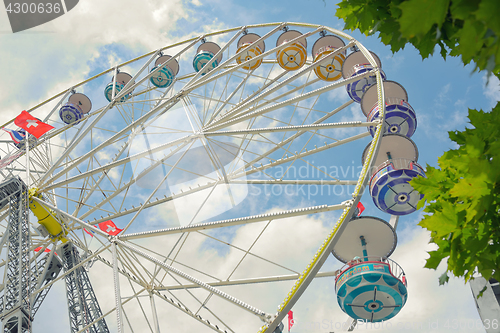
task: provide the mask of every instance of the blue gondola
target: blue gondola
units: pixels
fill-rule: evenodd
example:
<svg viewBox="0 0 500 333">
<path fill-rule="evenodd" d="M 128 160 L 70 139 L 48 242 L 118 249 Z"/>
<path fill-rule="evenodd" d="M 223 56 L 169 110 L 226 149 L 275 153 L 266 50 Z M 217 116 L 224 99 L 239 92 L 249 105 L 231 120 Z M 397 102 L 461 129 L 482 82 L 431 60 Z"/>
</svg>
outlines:
<svg viewBox="0 0 500 333">
<path fill-rule="evenodd" d="M 394 159 L 387 162 L 378 167 L 376 171 L 370 180 L 370 193 L 375 204 L 380 210 L 393 215 L 405 215 L 415 212 L 418 201 L 424 196 L 417 191 L 408 183 L 413 179 L 419 176 L 425 177 L 425 173 L 422 167 L 417 163 L 413 161 L 402 159 Z"/>
<path fill-rule="evenodd" d="M 64 123 L 69 124 L 79 121 L 82 117 L 83 113 L 81 109 L 78 105 L 71 103 L 67 103 L 59 110 L 59 115 L 61 119 Z"/>
<path fill-rule="evenodd" d="M 91 111 L 92 105 L 90 99 L 86 95 L 79 93 L 73 93 L 69 98 L 67 103 L 63 105 L 59 111 L 59 115 L 62 121 L 67 124 L 71 124 L 77 122 L 86 114 Z"/>
<path fill-rule="evenodd" d="M 193 67 L 197 73 L 208 64 L 212 59 L 221 49 L 216 43 L 210 42 L 204 42 L 198 47 L 196 55 L 193 60 Z M 220 63 L 222 59 L 222 52 L 211 64 L 208 69 L 204 71 L 201 75 L 205 75 L 209 71 L 217 67 Z"/>
<path fill-rule="evenodd" d="M 402 85 L 394 81 L 386 80 L 383 84 L 385 99 L 386 110 L 384 126 L 384 134 L 399 134 L 404 135 L 410 138 L 415 132 L 417 125 L 416 113 L 412 107 L 408 102 L 408 94 Z M 367 117 L 367 121 L 373 121 L 379 117 L 378 92 L 377 83 L 366 90 L 362 97 L 361 104 L 362 111 Z M 373 126 L 367 129 L 373 137 L 375 132 L 375 127 Z"/>
<path fill-rule="evenodd" d="M 371 71 L 375 68 L 369 62 L 365 56 L 361 51 L 357 51 L 348 55 L 343 63 L 342 72 L 342 76 L 346 79 L 350 78 L 356 75 L 364 73 L 368 71 Z M 366 90 L 376 83 L 376 76 L 373 75 L 363 77 L 359 80 L 349 83 L 346 87 L 348 94 L 353 101 L 360 103 Z M 381 64 L 380 60 L 376 54 L 370 51 L 371 56 L 373 57 L 377 66 L 381 69 Z M 383 80 L 387 79 L 385 73 L 380 69 L 380 73 Z"/>
<path fill-rule="evenodd" d="M 179 70 L 179 65 L 177 60 L 173 59 L 168 55 L 163 55 L 156 60 L 155 67 L 150 71 L 153 73 L 150 78 L 150 82 L 155 86 L 159 88 L 165 88 L 169 87 L 172 83 Z M 158 71 L 157 68 L 167 61 L 169 62 L 160 69 Z"/>
<path fill-rule="evenodd" d="M 340 271 L 336 278 L 335 287 L 338 303 L 343 311 L 354 319 L 372 322 L 378 322 L 385 321 L 395 316 L 405 304 L 408 296 L 406 278 L 404 272 L 399 265 L 390 259 L 377 257 L 361 257 L 347 263 Z"/>
<path fill-rule="evenodd" d="M 348 84 L 346 87 L 349 96 L 354 102 L 360 103 L 363 96 L 367 89 L 374 85 L 376 82 L 376 78 L 375 74 L 366 76 L 358 80 Z M 369 64 L 361 64 L 355 66 L 352 76 L 360 74 L 373 70 L 373 67 Z M 385 74 L 381 69 L 380 71 L 383 80 L 387 79 L 386 78 Z"/>
<path fill-rule="evenodd" d="M 26 136 L 27 134 L 25 130 L 23 129 L 19 129 L 17 132 L 22 136 L 25 138 L 18 143 L 13 142 L 15 143 L 14 144 L 17 148 L 21 150 L 25 150 L 26 148 Z M 37 141 L 36 137 L 30 134 L 28 134 L 29 149 L 31 150 L 32 149 L 36 146 L 37 142 Z"/>
<path fill-rule="evenodd" d="M 406 136 L 398 134 L 385 134 L 381 139 L 378 152 L 373 165 L 375 170 L 372 174 L 369 184 L 370 193 L 375 204 L 381 211 L 394 215 L 406 215 L 414 212 L 422 195 L 413 188 L 409 183 L 413 179 L 419 176 L 425 177 L 425 173 L 422 167 L 417 163 L 418 159 L 418 150 L 414 142 Z M 364 161 L 370 145 L 368 145 L 363 153 L 362 161 Z"/>
<path fill-rule="evenodd" d="M 132 78 L 133 77 L 129 74 L 124 72 L 120 72 L 116 75 L 115 90 L 115 96 L 119 93 Z M 106 98 L 109 102 L 111 102 L 113 98 L 112 94 L 113 92 L 113 80 L 114 82 L 113 78 L 110 83 L 106 86 L 104 93 Z M 132 91 L 130 91 L 119 100 L 120 102 L 124 102 L 132 96 Z"/>
<path fill-rule="evenodd" d="M 417 125 L 416 113 L 409 103 L 403 100 L 396 99 L 386 103 L 386 111 L 384 129 L 385 127 L 384 133 L 389 134 L 399 134 L 404 135 L 410 138 L 415 132 Z M 379 108 L 376 104 L 366 119 L 371 122 L 379 117 Z M 376 128 L 377 127 L 371 125 L 368 129 L 373 138 Z"/>
</svg>

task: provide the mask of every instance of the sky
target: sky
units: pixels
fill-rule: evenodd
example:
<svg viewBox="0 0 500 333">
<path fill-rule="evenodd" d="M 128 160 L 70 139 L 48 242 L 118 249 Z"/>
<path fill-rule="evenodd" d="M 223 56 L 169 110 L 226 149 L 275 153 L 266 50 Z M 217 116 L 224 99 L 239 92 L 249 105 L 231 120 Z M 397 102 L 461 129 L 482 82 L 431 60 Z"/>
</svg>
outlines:
<svg viewBox="0 0 500 333">
<path fill-rule="evenodd" d="M 29 108 L 77 83 L 120 63 L 159 48 L 203 33 L 251 24 L 274 22 L 300 22 L 318 24 L 342 30 L 343 23 L 334 16 L 336 8 L 335 2 L 315 0 L 289 1 L 285 4 L 274 1 L 187 1 L 177 0 L 113 1 L 81 0 L 74 9 L 55 20 L 23 32 L 12 34 L 6 13 L 0 9 L 0 120 L 3 124 L 17 115 L 22 110 Z M 417 113 L 418 127 L 412 138 L 419 148 L 419 164 L 436 166 L 438 157 L 454 145 L 448 138 L 448 131 L 465 129 L 468 108 L 488 110 L 500 99 L 499 82 L 495 79 L 487 80 L 485 73 L 474 73 L 472 66 L 463 66 L 459 59 L 449 58 L 445 61 L 437 55 L 423 61 L 412 45 L 395 55 L 374 36 L 367 37 L 356 32 L 346 32 L 379 56 L 386 76 L 402 84 L 408 92 L 410 103 Z M 417 225 L 423 215 L 420 211 L 400 218 L 398 229 L 398 245 L 391 258 L 399 263 L 407 273 L 409 298 L 401 312 L 389 322 L 391 326 L 363 325 L 356 329 L 383 332 L 482 332 L 470 287 L 461 279 L 452 277 L 446 286 L 438 286 L 438 277 L 446 270 L 442 264 L 436 271 L 423 268 L 428 251 L 433 249 L 428 233 Z M 273 257 L 275 249 L 288 249 L 276 252 L 276 260 L 282 260 L 298 271 L 303 269 L 333 225 L 331 218 L 340 214 L 328 215 L 323 214 L 289 219 L 285 223 L 269 225 L 267 244 L 254 252 Z M 296 324 L 291 332 L 338 332 L 336 325 L 348 319 L 337 306 L 333 278 L 320 278 L 315 280 L 293 309 Z M 216 220 L 221 216 L 230 217 L 257 212 L 270 212 L 302 206 L 325 203 L 325 196 L 302 198 L 277 195 L 254 196 L 239 192 L 234 195 L 244 203 L 235 209 L 216 218 L 221 211 L 214 206 L 204 218 Z M 64 287 L 60 284 L 53 288 L 34 321 L 34 332 L 68 332 Z M 192 239 L 193 250 L 184 254 L 186 261 L 206 260 L 217 267 L 236 258 L 233 252 L 207 241 Z M 275 290 L 288 290 L 292 285 L 284 283 L 278 287 L 264 286 L 256 296 L 244 290 L 233 289 L 234 293 L 265 307 L 271 302 L 271 312 L 281 303 L 282 295 Z M 209 330 L 172 308 L 172 313 L 161 313 L 162 332 L 169 327 L 178 331 Z M 243 247 L 250 245 L 244 235 L 257 232 L 255 228 L 244 227 L 227 231 L 227 235 L 217 235 Z M 98 268 L 89 272 L 98 294 L 108 295 L 111 276 L 101 277 Z M 363 147 L 354 152 L 342 151 L 343 166 L 358 165 Z M 378 211 L 366 192 L 362 199 L 367 209 L 363 215 L 374 215 L 388 220 L 388 216 Z M 176 208 L 180 225 L 183 212 L 190 203 L 182 203 L 175 207 L 167 207 L 151 220 Z M 266 271 L 266 265 L 249 260 L 243 270 Z M 339 121 L 362 120 L 358 112 L 352 108 Z M 113 306 L 114 298 L 100 299 L 101 308 L 108 309 Z M 324 266 L 329 269 L 337 269 L 342 265 L 331 257 Z M 241 331 L 257 331 L 259 325 L 248 328 L 243 317 L 240 324 Z M 152 249 L 161 248 L 163 241 L 157 237 L 148 244 Z M 204 256 L 197 257 L 195 249 L 206 251 Z M 110 326 L 115 329 L 114 316 L 110 316 Z M 150 230 L 157 227 L 153 220 Z M 169 184 L 171 192 L 176 184 Z M 140 152 L 140 143 L 135 146 Z"/>
</svg>

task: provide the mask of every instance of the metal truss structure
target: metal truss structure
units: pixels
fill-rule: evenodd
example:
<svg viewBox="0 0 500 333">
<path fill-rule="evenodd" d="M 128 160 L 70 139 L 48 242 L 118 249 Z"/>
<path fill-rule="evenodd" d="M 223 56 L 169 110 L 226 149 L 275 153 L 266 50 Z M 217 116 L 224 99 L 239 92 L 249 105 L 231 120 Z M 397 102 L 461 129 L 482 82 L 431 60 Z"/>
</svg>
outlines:
<svg viewBox="0 0 500 333">
<path fill-rule="evenodd" d="M 4 293 L 2 299 L 2 316 L 3 332 L 31 332 L 32 312 L 30 301 L 30 293 L 32 284 L 30 258 L 29 239 L 30 231 L 29 229 L 27 203 L 27 189 L 23 182 L 17 179 L 11 179 L 6 182 L 0 184 L 0 190 L 2 193 L 2 206 L 8 205 L 9 209 L 9 219 L 8 228 L 4 235 L 7 243 L 8 253 L 4 281 L 6 282 L 4 286 Z"/>
<path fill-rule="evenodd" d="M 86 271 L 84 267 L 77 267 L 81 262 L 79 252 L 70 241 L 61 247 L 65 272 L 71 271 L 65 278 L 71 331 L 76 333 L 83 329 L 87 329 L 92 333 L 109 333 L 109 330 L 104 319 L 96 297 Z"/>
</svg>

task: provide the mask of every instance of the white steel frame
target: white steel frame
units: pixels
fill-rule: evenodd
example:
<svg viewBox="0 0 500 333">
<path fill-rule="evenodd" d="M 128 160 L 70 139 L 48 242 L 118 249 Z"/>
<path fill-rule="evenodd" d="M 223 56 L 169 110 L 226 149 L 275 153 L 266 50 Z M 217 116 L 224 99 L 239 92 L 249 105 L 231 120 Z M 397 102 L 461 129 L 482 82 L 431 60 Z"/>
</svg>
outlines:
<svg viewBox="0 0 500 333">
<path fill-rule="evenodd" d="M 33 198 L 54 212 L 74 243 L 86 255 L 79 264 L 33 293 L 39 293 L 80 267 L 90 268 L 95 261 L 112 268 L 115 302 L 115 307 L 104 313 L 98 320 L 115 312 L 118 332 L 135 331 L 126 308 L 134 302 L 153 333 L 160 332 L 156 301 L 162 300 L 209 328 L 218 332 L 235 331 L 208 305 L 213 295 L 263 320 L 259 332 L 273 332 L 304 292 L 314 278 L 333 276 L 337 272 L 319 272 L 354 210 L 367 183 L 373 158 L 377 151 L 385 112 L 384 93 L 379 68 L 365 47 L 345 33 L 323 26 L 298 23 L 272 23 L 240 27 L 210 33 L 167 46 L 111 68 L 64 91 L 28 110 L 57 127 L 37 142 L 37 147 L 30 152 L 29 165 L 20 158 L 0 171 L 6 179 L 28 170 L 29 182 L 48 198 L 47 202 Z M 196 222 L 183 226 L 128 232 L 142 213 L 206 190 L 210 192 L 197 209 L 195 218 L 216 189 L 232 184 L 295 186 L 354 186 L 351 197 L 341 202 L 252 214 L 208 222 Z M 231 274 L 231 276 L 245 258 L 252 257 L 288 270 L 287 274 L 229 279 L 224 280 L 199 271 L 177 257 L 190 234 L 225 243 L 207 232 L 229 227 L 249 225 L 264 221 L 266 225 L 248 249 L 227 243 L 230 248 L 245 253 Z M 251 250 L 271 221 L 341 210 L 339 219 L 302 273 L 284 266 Z M 287 179 L 274 177 L 268 173 L 277 167 L 301 163 L 316 168 L 306 159 L 367 137 L 369 133 L 363 130 L 339 139 L 323 133 L 341 128 L 354 129 L 375 125 L 377 129 L 358 179 Z M 295 42 L 297 38 L 274 48 L 273 41 L 285 26 L 303 29 L 305 37 L 310 39 L 325 31 L 343 38 L 347 45 L 313 64 L 309 61 L 303 68 L 294 73 L 287 73 L 276 66 L 275 53 Z M 179 75 L 170 87 L 162 91 L 149 83 L 151 65 L 156 57 L 164 52 L 173 52 L 173 57 L 165 63 L 186 58 L 199 42 L 207 38 L 226 40 L 206 68 L 221 54 L 227 55 L 225 60 L 212 71 Z M 351 100 L 328 110 L 315 110 L 319 98 L 365 76 L 375 74 L 378 82 L 378 105 L 381 112 L 380 118 L 374 122 L 352 121 L 327 121 L 354 104 Z M 57 111 L 72 92 L 112 74 L 115 79 L 119 69 L 123 71 L 133 71 L 133 79 L 118 93 L 113 86 L 113 100 L 86 115 L 79 123 L 66 125 L 56 119 Z M 201 143 L 216 168 L 216 176 L 205 183 L 158 199 L 156 195 L 171 173 L 183 169 L 180 162 L 197 141 Z M 356 45 L 374 67 L 373 71 L 331 83 L 314 78 L 313 69 L 319 64 L 348 49 Z M 238 285 L 252 285 L 294 280 L 295 284 L 275 312 L 262 310 L 235 297 L 220 288 Z M 156 130 L 175 134 L 174 139 L 138 153 L 129 154 L 133 139 L 142 131 L 155 129 L 155 120 L 183 105 L 191 129 L 164 128 Z M 263 59 L 263 66 L 270 66 L 267 77 L 259 76 L 258 71 L 246 71 L 242 69 L 248 62 L 238 64 L 234 61 L 239 54 L 231 53 L 239 37 L 250 29 L 271 29 L 253 44 L 267 41 L 268 50 L 252 60 Z M 150 193 L 130 207 L 124 207 L 132 195 L 129 190 L 157 166 L 167 166 L 170 170 Z M 239 141 L 241 166 L 224 167 L 213 147 L 219 137 Z M 167 255 L 145 247 L 139 242 L 152 237 L 179 237 Z M 151 165 L 135 178 L 125 179 L 124 169 L 159 152 L 167 152 L 160 158 L 151 160 Z M 128 219 L 120 236 L 110 236 L 93 225 L 109 220 Z M 111 110 L 118 110 L 125 125 L 119 129 L 103 123 Z M 176 295 L 177 291 L 183 291 L 199 303 L 198 310 L 188 306 Z M 31 247 L 41 245 L 45 248 L 53 242 L 34 233 Z M 299 126 L 292 121 L 297 109 L 308 113 Z M 4 140 L 1 155 L 16 152 L 8 140 Z M 246 97 L 242 95 L 253 80 L 260 80 L 258 89 L 251 91 Z M 293 110 L 292 117 L 280 117 L 275 114 L 288 106 Z M 210 294 L 204 299 L 200 299 L 192 293 L 201 288 Z M 0 225 L 0 232 L 5 232 L 8 218 L 4 211 Z M 148 296 L 151 313 L 147 313 L 141 300 L 142 296 Z M 214 323 L 198 314 L 201 310 L 219 321 Z M 195 108 L 196 102 L 204 104 L 202 118 Z M 326 139 L 323 146 L 310 145 L 319 139 Z M 104 199 L 94 204 L 95 194 L 103 194 Z M 83 228 L 94 231 L 94 237 L 84 234 Z M 133 93 L 129 100 L 120 103 L 121 97 Z M 276 141 L 271 140 L 270 134 L 283 135 Z M 233 78 L 241 81 L 234 87 L 229 84 Z M 243 179 L 261 173 L 261 179 Z M 111 174 L 116 171 L 120 179 L 116 182 Z M 93 251 L 90 245 L 92 241 L 99 244 Z M 321 115 L 309 121 L 309 114 Z M 268 126 L 260 127 L 259 121 L 267 122 Z M 261 144 L 262 151 L 251 150 Z M 300 105 L 305 101 L 311 102 L 311 106 Z M 113 157 L 101 158 L 112 151 Z M 133 292 L 124 296 L 124 288 Z M 88 151 L 79 151 L 83 146 L 89 147 Z M 2 126 L 12 128 L 11 121 Z M 108 133 L 105 139 L 98 137 Z"/>
</svg>

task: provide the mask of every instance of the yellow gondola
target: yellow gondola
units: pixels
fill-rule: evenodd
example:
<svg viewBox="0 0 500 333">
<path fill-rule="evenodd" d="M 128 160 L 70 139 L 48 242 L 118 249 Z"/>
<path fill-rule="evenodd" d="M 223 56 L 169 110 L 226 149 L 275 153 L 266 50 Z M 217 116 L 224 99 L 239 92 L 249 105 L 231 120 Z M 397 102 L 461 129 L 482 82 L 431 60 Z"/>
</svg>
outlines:
<svg viewBox="0 0 500 333">
<path fill-rule="evenodd" d="M 237 44 L 238 49 L 237 50 L 238 56 L 235 61 L 240 64 L 253 58 L 261 54 L 265 51 L 265 45 L 264 40 L 252 46 L 250 45 L 259 39 L 261 39 L 259 35 L 252 33 L 244 35 L 240 38 Z M 253 70 L 258 68 L 262 63 L 262 58 L 257 60 L 251 61 L 246 65 L 241 68 L 248 70 Z"/>
<path fill-rule="evenodd" d="M 316 41 L 312 48 L 313 61 L 316 62 L 323 58 L 328 57 L 328 59 L 322 60 L 314 70 L 317 77 L 325 81 L 336 81 L 342 77 L 342 66 L 345 59 L 345 51 L 344 51 L 334 56 L 327 57 L 337 49 L 346 45 L 339 37 L 331 35 L 325 35 Z"/>
<path fill-rule="evenodd" d="M 305 37 L 299 39 L 295 42 L 278 51 L 277 54 L 277 59 L 279 66 L 288 71 L 292 71 L 300 69 L 306 62 L 307 58 L 307 42 Z M 279 46 L 296 38 L 302 36 L 301 32 L 294 30 L 289 30 L 280 35 L 275 46 Z"/>
</svg>

